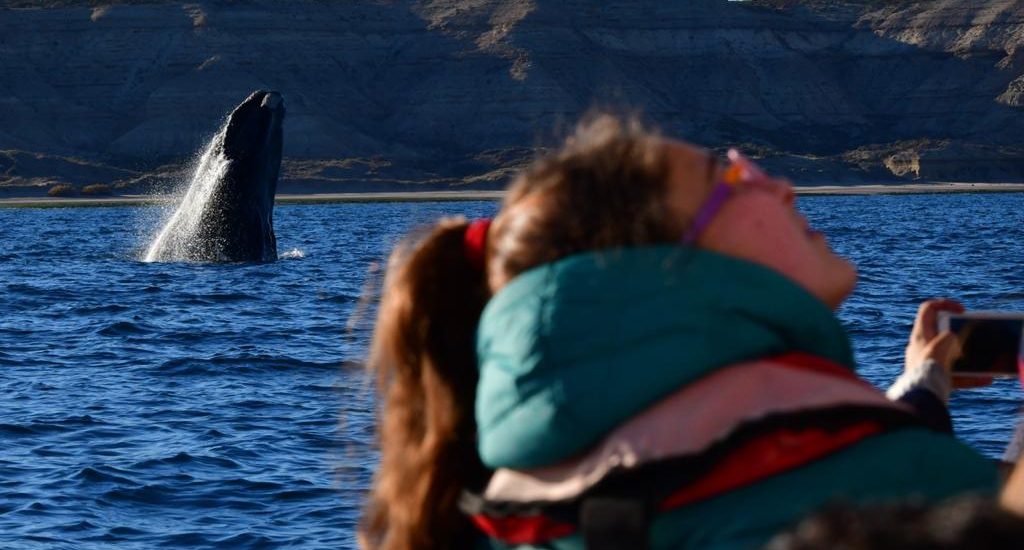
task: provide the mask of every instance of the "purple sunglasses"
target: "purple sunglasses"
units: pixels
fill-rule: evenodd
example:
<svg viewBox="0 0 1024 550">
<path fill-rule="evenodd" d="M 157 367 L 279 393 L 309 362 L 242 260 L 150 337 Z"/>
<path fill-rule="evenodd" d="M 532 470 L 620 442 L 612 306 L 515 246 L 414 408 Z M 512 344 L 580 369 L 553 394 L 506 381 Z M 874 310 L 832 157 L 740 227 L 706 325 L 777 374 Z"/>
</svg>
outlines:
<svg viewBox="0 0 1024 550">
<path fill-rule="evenodd" d="M 729 149 L 727 156 L 730 163 L 694 216 L 692 223 L 681 239 L 681 243 L 691 245 L 697 240 L 718 213 L 735 190 L 739 184 L 760 179 L 766 177 L 765 173 L 752 162 L 735 149 Z M 712 166 L 716 165 L 716 162 L 712 162 Z"/>
</svg>

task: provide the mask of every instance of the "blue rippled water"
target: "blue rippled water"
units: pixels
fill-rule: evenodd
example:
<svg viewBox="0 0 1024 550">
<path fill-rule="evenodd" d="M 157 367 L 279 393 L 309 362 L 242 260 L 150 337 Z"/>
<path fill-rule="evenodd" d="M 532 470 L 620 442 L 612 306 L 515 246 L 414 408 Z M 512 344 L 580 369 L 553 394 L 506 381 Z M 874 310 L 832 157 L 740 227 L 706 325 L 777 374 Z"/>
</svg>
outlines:
<svg viewBox="0 0 1024 550">
<path fill-rule="evenodd" d="M 258 265 L 145 264 L 137 260 L 162 215 L 158 208 L 0 209 L 0 548 L 346 548 L 354 546 L 353 528 L 374 464 L 372 391 L 358 365 L 365 353 L 372 313 L 359 303 L 370 268 L 406 230 L 444 214 L 489 215 L 497 208 L 493 203 L 383 203 L 277 207 L 275 217 L 282 261 Z M 840 314 L 852 334 L 864 375 L 877 384 L 886 384 L 901 369 L 903 346 L 919 300 L 944 294 L 962 299 L 970 308 L 1024 310 L 1024 194 L 809 197 L 799 203 L 814 225 L 826 231 L 834 247 L 858 262 L 862 283 Z M 998 456 L 1011 431 L 1023 394 L 1016 381 L 1004 381 L 990 388 L 962 393 L 952 402 L 960 435 L 984 452 Z"/>
</svg>

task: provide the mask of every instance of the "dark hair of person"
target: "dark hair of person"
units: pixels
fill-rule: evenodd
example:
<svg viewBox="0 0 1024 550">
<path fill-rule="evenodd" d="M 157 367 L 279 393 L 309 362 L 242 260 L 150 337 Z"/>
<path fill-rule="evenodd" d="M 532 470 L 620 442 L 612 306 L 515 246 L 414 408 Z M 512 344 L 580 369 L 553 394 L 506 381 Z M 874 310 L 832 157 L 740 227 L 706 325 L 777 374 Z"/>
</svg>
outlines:
<svg viewBox="0 0 1024 550">
<path fill-rule="evenodd" d="M 360 546 L 376 550 L 408 550 L 470 546 L 475 533 L 456 505 L 462 489 L 482 482 L 487 476 L 476 451 L 474 401 L 478 377 L 474 338 L 480 315 L 489 297 L 521 272 L 582 251 L 676 241 L 683 224 L 671 216 L 665 200 L 669 171 L 660 139 L 633 119 L 600 114 L 586 118 L 558 151 L 537 161 L 514 180 L 488 234 L 483 271 L 471 265 L 464 255 L 465 219 L 443 219 L 423 234 L 397 247 L 390 257 L 368 361 L 377 378 L 381 406 L 379 428 L 380 462 L 359 528 Z"/>
<path fill-rule="evenodd" d="M 797 527 L 776 537 L 766 546 L 764 550 L 800 550 L 823 549 L 858 550 L 991 550 L 1021 547 L 1024 537 L 1024 519 L 1002 508 L 994 500 L 973 496 L 957 498 L 937 505 L 929 505 L 919 502 L 907 502 L 860 506 L 834 504 L 801 522 Z"/>
</svg>

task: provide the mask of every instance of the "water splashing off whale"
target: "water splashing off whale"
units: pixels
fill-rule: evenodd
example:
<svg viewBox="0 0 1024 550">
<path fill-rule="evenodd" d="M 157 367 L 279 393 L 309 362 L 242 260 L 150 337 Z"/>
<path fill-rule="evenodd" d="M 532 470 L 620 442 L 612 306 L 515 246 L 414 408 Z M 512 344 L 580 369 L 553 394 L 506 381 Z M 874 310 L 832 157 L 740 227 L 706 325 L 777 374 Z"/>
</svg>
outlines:
<svg viewBox="0 0 1024 550">
<path fill-rule="evenodd" d="M 145 262 L 176 261 L 207 262 L 264 262 L 277 260 L 276 239 L 273 228 L 272 216 L 282 152 L 282 123 L 285 110 L 280 93 L 257 91 L 252 94 L 235 109 L 200 157 L 188 188 L 176 210 L 150 245 L 144 256 Z"/>
</svg>

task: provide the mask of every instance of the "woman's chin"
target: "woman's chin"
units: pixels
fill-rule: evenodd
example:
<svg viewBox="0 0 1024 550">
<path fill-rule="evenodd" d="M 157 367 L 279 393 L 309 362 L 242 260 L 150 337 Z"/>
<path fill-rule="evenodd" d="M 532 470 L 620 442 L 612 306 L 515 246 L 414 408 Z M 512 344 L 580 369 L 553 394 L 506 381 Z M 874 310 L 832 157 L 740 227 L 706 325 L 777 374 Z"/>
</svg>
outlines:
<svg viewBox="0 0 1024 550">
<path fill-rule="evenodd" d="M 835 266 L 833 275 L 830 278 L 828 297 L 825 301 L 832 309 L 837 309 L 853 292 L 857 283 L 857 270 L 855 265 L 847 259 L 836 256 L 837 261 Z"/>
</svg>

